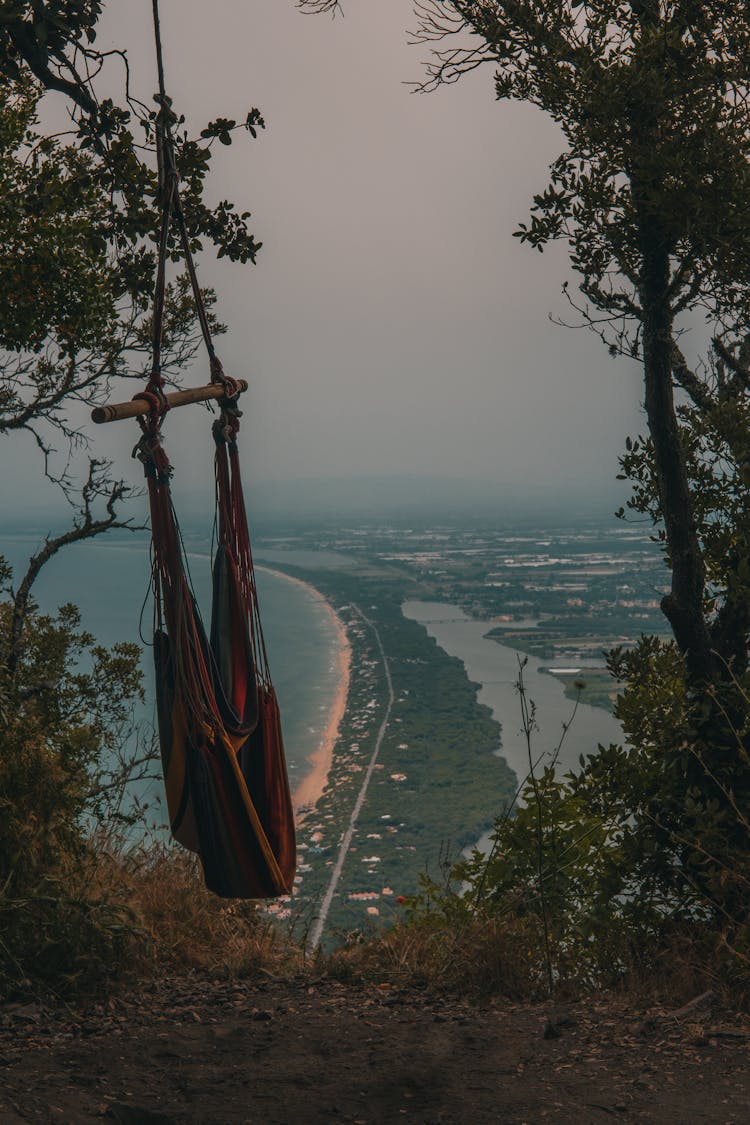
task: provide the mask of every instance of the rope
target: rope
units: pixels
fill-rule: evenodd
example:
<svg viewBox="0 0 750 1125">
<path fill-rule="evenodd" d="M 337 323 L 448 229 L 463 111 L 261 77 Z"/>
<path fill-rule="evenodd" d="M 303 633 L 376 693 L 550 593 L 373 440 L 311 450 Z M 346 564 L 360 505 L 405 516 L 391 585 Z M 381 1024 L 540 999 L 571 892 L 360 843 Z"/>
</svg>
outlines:
<svg viewBox="0 0 750 1125">
<path fill-rule="evenodd" d="M 172 129 L 177 119 L 172 109 L 172 103 L 166 92 L 164 65 L 158 0 L 152 0 L 154 30 L 159 92 L 154 98 L 159 106 L 156 122 L 156 141 L 162 211 L 158 246 L 157 271 L 155 284 L 152 341 L 152 369 L 147 391 L 163 396 L 164 380 L 161 371 L 161 353 L 166 287 L 166 268 L 169 234 L 173 218 L 177 226 L 193 294 L 197 315 L 210 363 L 211 381 L 223 384 L 228 398 L 237 396 L 237 382 L 226 377 L 216 354 L 211 334 L 208 315 L 199 284 L 179 189 L 179 180 Z"/>
<path fill-rule="evenodd" d="M 158 0 L 153 0 L 152 6 L 157 64 L 158 73 L 159 93 L 162 98 L 166 97 L 162 46 Z"/>
</svg>

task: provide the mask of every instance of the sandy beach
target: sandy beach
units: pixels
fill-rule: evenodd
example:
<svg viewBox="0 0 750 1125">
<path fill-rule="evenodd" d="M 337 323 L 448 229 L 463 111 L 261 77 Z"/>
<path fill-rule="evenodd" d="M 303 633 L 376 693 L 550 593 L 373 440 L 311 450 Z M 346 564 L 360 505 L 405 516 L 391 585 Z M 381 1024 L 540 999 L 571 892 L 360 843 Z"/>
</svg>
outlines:
<svg viewBox="0 0 750 1125">
<path fill-rule="evenodd" d="M 333 752 L 346 709 L 350 677 L 351 647 L 343 623 L 327 599 L 313 586 L 303 580 L 270 567 L 258 564 L 256 568 L 302 586 L 317 600 L 322 603 L 330 617 L 338 639 L 338 665 L 339 679 L 336 693 L 319 746 L 309 756 L 310 769 L 293 794 L 294 808 L 314 806 L 323 794 L 333 759 Z"/>
</svg>

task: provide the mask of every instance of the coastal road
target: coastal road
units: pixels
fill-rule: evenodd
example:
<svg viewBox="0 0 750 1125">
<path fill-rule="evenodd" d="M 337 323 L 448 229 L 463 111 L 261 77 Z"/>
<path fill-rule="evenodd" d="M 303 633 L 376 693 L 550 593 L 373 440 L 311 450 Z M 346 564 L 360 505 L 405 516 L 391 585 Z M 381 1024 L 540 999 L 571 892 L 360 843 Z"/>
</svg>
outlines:
<svg viewBox="0 0 750 1125">
<path fill-rule="evenodd" d="M 311 951 L 316 949 L 320 942 L 334 895 L 342 873 L 345 860 L 352 841 L 357 821 L 364 802 L 390 717 L 394 701 L 393 683 L 385 650 L 378 629 L 356 604 L 352 603 L 352 607 L 374 634 L 380 651 L 388 690 L 388 701 L 384 716 L 378 731 L 374 748 L 363 781 L 352 810 L 348 825 L 342 839 L 337 858 L 333 868 L 331 878 L 322 902 L 320 911 L 311 929 L 308 944 Z"/>
</svg>

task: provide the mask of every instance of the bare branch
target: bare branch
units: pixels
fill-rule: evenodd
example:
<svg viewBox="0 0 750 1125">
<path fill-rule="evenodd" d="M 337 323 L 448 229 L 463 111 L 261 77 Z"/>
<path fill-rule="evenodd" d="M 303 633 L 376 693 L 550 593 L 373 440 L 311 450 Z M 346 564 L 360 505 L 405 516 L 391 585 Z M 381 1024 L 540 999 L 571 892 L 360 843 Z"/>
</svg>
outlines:
<svg viewBox="0 0 750 1125">
<path fill-rule="evenodd" d="M 340 0 L 297 0 L 297 8 L 302 11 L 308 14 L 317 14 L 330 12 L 333 17 L 344 14 Z"/>
<path fill-rule="evenodd" d="M 31 558 L 21 583 L 12 597 L 13 609 L 8 646 L 4 656 L 5 669 L 12 678 L 15 674 L 21 655 L 24 628 L 29 609 L 32 588 L 44 566 L 65 546 L 95 537 L 114 528 L 133 531 L 142 529 L 132 519 L 120 520 L 117 511 L 118 505 L 131 494 L 130 488 L 122 481 L 113 481 L 108 477 L 109 466 L 106 462 L 90 459 L 87 479 L 81 492 L 81 505 L 79 513 L 72 526 L 65 532 L 53 537 L 47 536 L 43 546 Z M 98 501 L 103 501 L 106 515 L 97 517 L 94 509 Z"/>
<path fill-rule="evenodd" d="M 688 394 L 695 406 L 705 412 L 715 407 L 715 399 L 704 381 L 699 378 L 690 368 L 680 348 L 674 343 L 673 348 L 673 354 L 672 371 L 675 382 Z"/>
<path fill-rule="evenodd" d="M 719 338 L 715 337 L 712 342 L 715 352 L 739 382 L 744 390 L 750 391 L 750 368 L 748 364 L 747 349 L 744 344 L 740 351 L 740 357 L 736 358 Z"/>
<path fill-rule="evenodd" d="M 489 43 L 483 41 L 478 44 L 465 45 L 461 44 L 449 47 L 432 47 L 432 59 L 425 64 L 427 79 L 414 85 L 417 92 L 430 92 L 442 85 L 452 85 L 464 75 L 476 69 L 485 62 L 497 62 L 496 56 Z M 441 44 L 454 37 L 471 31 L 470 25 L 465 17 L 452 6 L 444 4 L 439 0 L 415 0 L 414 11 L 418 21 L 415 31 L 410 34 L 410 45 Z"/>
</svg>

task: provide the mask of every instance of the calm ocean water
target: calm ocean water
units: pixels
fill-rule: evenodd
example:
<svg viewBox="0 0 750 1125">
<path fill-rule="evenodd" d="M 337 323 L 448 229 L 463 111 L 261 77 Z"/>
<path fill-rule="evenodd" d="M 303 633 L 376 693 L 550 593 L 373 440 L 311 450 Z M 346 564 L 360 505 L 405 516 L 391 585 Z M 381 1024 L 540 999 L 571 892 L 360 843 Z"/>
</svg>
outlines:
<svg viewBox="0 0 750 1125">
<path fill-rule="evenodd" d="M 257 581 L 262 619 L 273 681 L 279 697 L 290 778 L 293 789 L 308 771 L 307 757 L 317 749 L 336 691 L 338 680 L 336 633 L 324 603 L 296 583 L 258 568 Z M 152 611 L 149 590 L 149 544 L 142 537 L 84 542 L 64 549 L 45 566 L 33 591 L 42 611 L 52 611 L 65 602 L 72 602 L 81 609 L 83 626 L 106 646 L 122 640 L 140 642 L 140 630 L 149 643 L 152 630 Z M 186 541 L 193 584 L 206 621 L 210 621 L 210 562 L 206 543 Z M 0 550 L 20 576 L 30 555 L 40 546 L 40 538 L 28 533 L 5 532 L 0 539 Z M 140 718 L 147 723 L 155 722 L 153 671 L 150 650 L 144 648 L 142 662 L 146 679 L 147 700 Z"/>
</svg>

